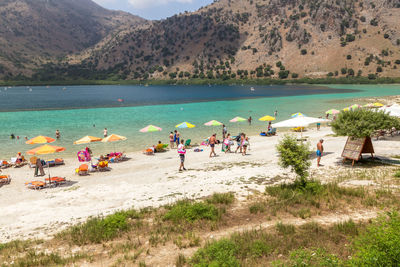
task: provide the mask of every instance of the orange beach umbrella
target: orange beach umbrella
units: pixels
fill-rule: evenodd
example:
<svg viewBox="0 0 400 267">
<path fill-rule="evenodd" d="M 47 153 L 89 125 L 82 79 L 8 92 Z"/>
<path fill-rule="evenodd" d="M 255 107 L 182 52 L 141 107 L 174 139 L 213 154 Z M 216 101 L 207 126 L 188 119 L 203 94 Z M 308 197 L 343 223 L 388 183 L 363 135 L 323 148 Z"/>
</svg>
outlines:
<svg viewBox="0 0 400 267">
<path fill-rule="evenodd" d="M 42 144 L 51 143 L 55 141 L 55 139 L 49 137 L 43 136 L 38 136 L 36 137 L 31 139 L 27 141 L 26 140 L 26 144 Z"/>
<path fill-rule="evenodd" d="M 36 148 L 26 152 L 28 153 L 26 154 L 33 155 L 37 155 L 52 154 L 58 152 L 66 151 L 64 147 L 60 147 L 49 145 L 46 144 L 46 145 L 41 146 Z"/>
<path fill-rule="evenodd" d="M 102 139 L 101 142 L 113 142 L 127 140 L 127 138 L 126 137 L 114 134 L 111 135 L 107 137 Z"/>
</svg>

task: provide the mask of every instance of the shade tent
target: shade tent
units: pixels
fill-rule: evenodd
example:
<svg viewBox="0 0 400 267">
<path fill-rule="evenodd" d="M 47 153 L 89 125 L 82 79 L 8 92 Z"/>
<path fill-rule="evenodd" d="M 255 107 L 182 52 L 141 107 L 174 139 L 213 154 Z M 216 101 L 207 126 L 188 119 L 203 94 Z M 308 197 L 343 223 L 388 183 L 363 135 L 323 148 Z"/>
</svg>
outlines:
<svg viewBox="0 0 400 267">
<path fill-rule="evenodd" d="M 310 125 L 310 124 L 317 123 L 329 122 L 331 120 L 329 120 L 318 118 L 308 117 L 299 116 L 283 121 L 273 124 L 272 125 L 273 128 L 281 128 L 288 127 L 286 128 L 297 127 L 306 127 Z"/>
</svg>

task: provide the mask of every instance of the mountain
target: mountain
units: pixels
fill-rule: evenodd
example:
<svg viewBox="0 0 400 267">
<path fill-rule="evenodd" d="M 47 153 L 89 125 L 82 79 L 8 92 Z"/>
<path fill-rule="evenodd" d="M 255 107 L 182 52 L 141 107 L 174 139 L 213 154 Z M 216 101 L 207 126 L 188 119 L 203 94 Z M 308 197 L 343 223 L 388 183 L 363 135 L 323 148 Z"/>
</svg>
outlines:
<svg viewBox="0 0 400 267">
<path fill-rule="evenodd" d="M 79 52 L 96 44 L 108 35 L 126 28 L 145 23 L 143 19 L 125 12 L 111 11 L 103 8 L 90 0 L 0 0 L 0 51 L 0 73 L 30 73 L 32 69 L 45 62 L 55 61 L 55 58 Z"/>
<path fill-rule="evenodd" d="M 219 0 L 192 13 L 187 12 L 163 20 L 147 22 L 138 27 L 133 27 L 108 35 L 95 45 L 89 46 L 78 54 L 72 54 L 60 61 L 42 65 L 33 76 L 35 80 L 84 78 L 89 79 L 155 79 L 222 78 L 222 79 L 268 77 L 283 79 L 290 78 L 338 76 L 367 76 L 372 79 L 378 76 L 391 77 L 400 77 L 400 3 L 395 0 Z"/>
</svg>

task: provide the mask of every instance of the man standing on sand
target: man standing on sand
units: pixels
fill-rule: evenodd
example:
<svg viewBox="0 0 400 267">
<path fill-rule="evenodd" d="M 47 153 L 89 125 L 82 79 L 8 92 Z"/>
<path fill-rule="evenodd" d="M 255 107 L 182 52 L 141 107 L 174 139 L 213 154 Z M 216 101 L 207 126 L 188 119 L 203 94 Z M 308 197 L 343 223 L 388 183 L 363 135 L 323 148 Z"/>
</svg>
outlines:
<svg viewBox="0 0 400 267">
<path fill-rule="evenodd" d="M 222 134 L 224 140 L 225 138 L 227 133 L 227 129 L 225 125 L 223 123 L 222 130 Z"/>
<path fill-rule="evenodd" d="M 320 161 L 323 154 L 324 149 L 323 144 L 324 140 L 322 139 L 318 142 L 317 147 L 317 153 L 316 151 L 317 157 L 317 166 L 319 167 L 321 166 Z"/>
<path fill-rule="evenodd" d="M 182 170 L 182 169 L 185 170 L 187 169 L 184 167 L 184 163 L 185 159 L 186 149 L 184 145 L 184 140 L 182 139 L 180 144 L 178 145 L 177 149 L 180 159 L 180 163 L 179 172 L 183 171 Z"/>
<path fill-rule="evenodd" d="M 180 134 L 176 129 L 175 132 L 175 136 L 177 148 L 179 146 L 180 142 Z"/>
<path fill-rule="evenodd" d="M 214 157 L 218 155 L 215 152 L 216 136 L 216 134 L 214 134 L 210 137 L 209 142 L 211 148 L 210 157 L 211 158 L 214 153 Z"/>
</svg>

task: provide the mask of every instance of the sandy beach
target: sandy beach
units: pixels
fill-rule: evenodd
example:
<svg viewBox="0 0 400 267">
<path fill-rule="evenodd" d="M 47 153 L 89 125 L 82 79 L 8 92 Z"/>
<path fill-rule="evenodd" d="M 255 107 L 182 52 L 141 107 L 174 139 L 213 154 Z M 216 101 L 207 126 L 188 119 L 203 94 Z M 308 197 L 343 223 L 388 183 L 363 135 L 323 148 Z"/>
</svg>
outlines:
<svg viewBox="0 0 400 267">
<path fill-rule="evenodd" d="M 155 207 L 173 202 L 185 198 L 195 199 L 210 195 L 214 192 L 226 192 L 233 191 L 239 199 L 252 194 L 253 190 L 264 191 L 265 185 L 283 182 L 294 177 L 290 172 L 279 167 L 277 153 L 275 147 L 284 134 L 281 133 L 274 137 L 251 136 L 251 146 L 248 156 L 233 153 L 227 154 L 220 152 L 221 147 L 217 146 L 218 157 L 209 159 L 209 148 L 205 146 L 203 152 L 188 151 L 186 163 L 187 171 L 178 173 L 179 161 L 176 149 L 163 153 L 159 153 L 154 156 L 147 156 L 140 153 L 128 154 L 129 160 L 111 165 L 111 172 L 92 173 L 88 176 L 79 176 L 74 174 L 74 169 L 79 166 L 77 159 L 65 159 L 65 165 L 51 168 L 51 175 L 65 177 L 70 181 L 67 186 L 46 189 L 37 191 L 27 189 L 24 184 L 26 181 L 45 179 L 33 177 L 34 170 L 26 166 L 18 169 L 14 168 L 3 170 L 3 174 L 10 174 L 13 182 L 0 188 L 1 199 L 0 242 L 6 242 L 17 239 L 38 238 L 48 238 L 68 226 L 84 220 L 88 217 L 110 213 L 117 210 L 131 208 Z M 341 153 L 346 141 L 346 137 L 334 137 L 330 128 L 325 127 L 318 131 L 311 129 L 304 133 L 312 145 L 313 151 L 318 140 L 324 137 L 326 154 L 322 159 L 323 167 L 318 168 L 314 158 L 311 171 L 314 175 L 349 167 L 341 165 Z M 387 137 L 378 141 L 373 140 L 376 155 L 389 157 L 395 155 L 400 147 L 399 137 Z M 333 175 L 327 175 L 327 179 Z"/>
</svg>

